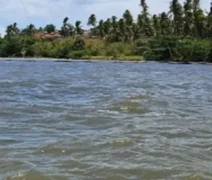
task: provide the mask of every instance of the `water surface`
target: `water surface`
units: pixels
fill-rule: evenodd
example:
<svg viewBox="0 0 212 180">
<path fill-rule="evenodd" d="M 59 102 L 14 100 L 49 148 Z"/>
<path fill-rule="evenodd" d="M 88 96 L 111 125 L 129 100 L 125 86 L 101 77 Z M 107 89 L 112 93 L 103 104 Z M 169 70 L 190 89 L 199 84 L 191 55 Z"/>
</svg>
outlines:
<svg viewBox="0 0 212 180">
<path fill-rule="evenodd" d="M 187 180 L 212 179 L 212 66 L 194 64 L 188 65 L 150 63 L 112 63 L 108 62 L 92 63 L 74 62 L 70 63 L 42 62 L 6 62 L 0 61 L 0 179 L 13 180 L 83 180 L 87 179 L 98 180 L 102 179 L 107 180 L 158 180 L 183 179 Z"/>
</svg>

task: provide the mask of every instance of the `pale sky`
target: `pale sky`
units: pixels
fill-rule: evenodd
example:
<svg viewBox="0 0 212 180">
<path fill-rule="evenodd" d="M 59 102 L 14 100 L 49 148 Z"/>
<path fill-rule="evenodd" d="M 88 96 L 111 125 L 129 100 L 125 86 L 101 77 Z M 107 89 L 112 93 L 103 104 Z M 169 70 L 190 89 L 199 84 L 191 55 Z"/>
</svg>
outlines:
<svg viewBox="0 0 212 180">
<path fill-rule="evenodd" d="M 86 26 L 89 15 L 93 13 L 97 15 L 97 20 L 105 19 L 114 15 L 120 17 L 126 9 L 129 9 L 135 18 L 140 11 L 139 4 L 140 0 L 0 0 L 0 34 L 4 34 L 5 28 L 8 25 L 14 22 L 18 22 L 18 27 L 22 28 L 26 27 L 30 23 L 34 24 L 37 28 L 45 25 L 49 23 L 54 23 L 59 29 L 65 16 L 69 17 L 70 22 L 74 24 L 76 20 L 81 20 L 85 28 Z M 147 4 L 149 5 L 151 13 L 159 13 L 163 11 L 167 11 L 171 0 L 147 0 Z M 205 9 L 209 9 L 210 4 L 210 0 L 201 0 L 201 6 Z M 179 0 L 182 2 L 184 0 Z"/>
</svg>

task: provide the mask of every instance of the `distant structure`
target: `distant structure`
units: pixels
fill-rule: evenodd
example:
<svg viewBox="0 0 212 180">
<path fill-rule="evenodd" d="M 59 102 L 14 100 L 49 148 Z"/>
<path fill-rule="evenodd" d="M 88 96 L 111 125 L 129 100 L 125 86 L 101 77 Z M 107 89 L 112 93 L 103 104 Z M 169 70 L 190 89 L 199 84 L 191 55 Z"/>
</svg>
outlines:
<svg viewBox="0 0 212 180">
<path fill-rule="evenodd" d="M 49 33 L 46 31 L 42 32 L 37 32 L 33 34 L 33 36 L 39 39 L 49 40 L 60 39 L 64 39 L 65 37 L 61 35 L 60 31 L 53 32 Z M 83 35 L 77 35 L 79 34 L 72 35 L 76 37 L 81 37 L 85 39 L 96 39 L 100 37 L 96 36 L 92 36 L 91 34 L 91 31 L 89 30 L 83 30 Z"/>
<path fill-rule="evenodd" d="M 61 39 L 62 37 L 59 32 L 55 32 L 49 33 L 45 31 L 46 32 L 38 32 L 34 34 L 34 37 L 41 39 Z"/>
</svg>

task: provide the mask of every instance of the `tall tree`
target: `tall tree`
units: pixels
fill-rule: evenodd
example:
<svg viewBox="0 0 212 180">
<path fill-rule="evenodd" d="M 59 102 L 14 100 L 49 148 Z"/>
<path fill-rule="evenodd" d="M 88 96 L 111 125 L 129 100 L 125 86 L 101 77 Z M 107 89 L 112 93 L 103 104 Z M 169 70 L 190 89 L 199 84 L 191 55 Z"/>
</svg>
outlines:
<svg viewBox="0 0 212 180">
<path fill-rule="evenodd" d="M 205 31 L 204 33 L 205 29 L 205 19 L 206 21 L 205 16 L 203 11 L 200 7 L 200 0 L 193 0 L 193 8 L 194 20 L 195 32 L 195 36 L 198 37 L 204 37 L 205 33 L 204 35 Z"/>
<path fill-rule="evenodd" d="M 172 0 L 171 2 L 169 14 L 170 12 L 173 16 L 173 30 L 175 35 L 180 35 L 182 34 L 183 26 L 183 10 L 182 6 L 179 2 L 178 0 Z"/>
<path fill-rule="evenodd" d="M 119 38 L 123 41 L 127 41 L 127 34 L 126 36 L 127 31 L 126 33 L 127 28 L 125 20 L 122 18 L 118 21 L 119 35 L 121 36 Z"/>
<path fill-rule="evenodd" d="M 49 24 L 45 26 L 44 30 L 48 32 L 49 33 L 55 32 L 56 28 L 55 25 L 51 24 Z"/>
<path fill-rule="evenodd" d="M 111 25 L 111 20 L 109 17 L 104 23 L 104 31 L 105 35 L 109 35 L 109 34 L 111 30 L 112 24 Z"/>
<path fill-rule="evenodd" d="M 183 29 L 184 35 L 188 35 L 191 36 L 193 35 L 194 23 L 193 25 L 194 20 L 193 13 L 193 7 L 192 0 L 186 0 L 186 2 L 184 4 L 184 14 L 185 12 L 184 19 L 184 25 Z"/>
<path fill-rule="evenodd" d="M 75 31 L 78 35 L 82 35 L 83 33 L 83 31 L 81 25 L 81 21 L 76 21 L 75 26 Z"/>
<path fill-rule="evenodd" d="M 9 38 L 10 38 L 14 37 L 19 34 L 20 31 L 18 27 L 17 28 L 17 23 L 16 22 L 11 25 L 7 26 L 6 33 L 6 37 Z"/>
<path fill-rule="evenodd" d="M 135 40 L 139 38 L 140 37 L 139 34 L 139 27 L 137 23 L 133 23 L 132 26 L 132 39 Z"/>
<path fill-rule="evenodd" d="M 160 17 L 159 17 L 155 14 L 154 13 L 152 20 L 153 21 L 154 33 L 156 36 L 160 35 L 161 30 L 160 25 Z"/>
<path fill-rule="evenodd" d="M 102 39 L 105 35 L 104 30 L 104 22 L 105 21 L 101 20 L 100 19 L 98 28 L 99 30 L 99 34 Z"/>
<path fill-rule="evenodd" d="M 154 32 L 153 31 L 151 23 L 150 16 L 148 10 L 148 5 L 146 4 L 146 0 L 140 0 L 140 6 L 142 7 L 142 11 L 140 15 L 139 14 L 138 19 L 140 22 L 139 21 L 140 27 L 142 24 L 142 30 L 143 30 L 142 34 L 144 34 L 146 36 L 152 36 Z"/>
<path fill-rule="evenodd" d="M 168 16 L 166 12 L 163 12 L 160 16 L 160 20 L 161 34 L 164 35 L 171 35 L 172 31 L 171 33 L 171 27 L 172 29 L 170 19 L 169 20 Z"/>
<path fill-rule="evenodd" d="M 63 21 L 63 24 L 61 28 L 60 34 L 65 37 L 69 36 L 73 36 L 75 31 L 75 28 L 72 24 L 68 23 L 69 18 L 67 17 L 65 17 Z"/>
<path fill-rule="evenodd" d="M 68 17 L 65 17 L 63 21 L 63 25 L 66 25 L 69 19 Z"/>
<path fill-rule="evenodd" d="M 210 7 L 210 12 L 208 13 L 207 22 L 207 36 L 211 38 L 212 36 L 212 1 Z"/>
<path fill-rule="evenodd" d="M 24 29 L 21 31 L 21 34 L 28 35 L 33 35 L 36 31 L 35 25 L 31 24 L 29 25 Z"/>
<path fill-rule="evenodd" d="M 91 15 L 88 19 L 88 23 L 86 23 L 90 26 L 91 26 L 95 27 L 97 22 L 96 17 L 96 15 L 95 14 L 91 14 Z"/>
<path fill-rule="evenodd" d="M 133 22 L 133 17 L 130 11 L 128 10 L 126 10 L 123 15 L 123 17 L 125 21 L 127 26 L 132 26 Z"/>
<path fill-rule="evenodd" d="M 115 34 L 117 33 L 118 24 L 117 23 L 117 17 L 116 16 L 112 16 L 111 20 L 113 21 L 111 22 L 112 28 L 112 33 Z"/>
</svg>

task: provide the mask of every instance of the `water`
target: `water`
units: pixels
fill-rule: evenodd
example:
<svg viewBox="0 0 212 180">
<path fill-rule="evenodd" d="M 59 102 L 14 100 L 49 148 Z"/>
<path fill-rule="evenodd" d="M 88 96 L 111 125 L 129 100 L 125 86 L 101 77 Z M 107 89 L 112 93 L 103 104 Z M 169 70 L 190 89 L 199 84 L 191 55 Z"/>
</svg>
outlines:
<svg viewBox="0 0 212 180">
<path fill-rule="evenodd" d="M 164 64 L 154 63 L 112 63 L 108 62 L 92 63 L 74 62 L 70 63 L 42 62 L 7 62 L 0 61 L 0 179 L 11 180 L 83 180 L 87 179 L 98 180 L 141 180 L 159 180 L 182 179 L 189 180 L 212 179 L 212 66 L 195 64 L 191 65 Z"/>
</svg>

